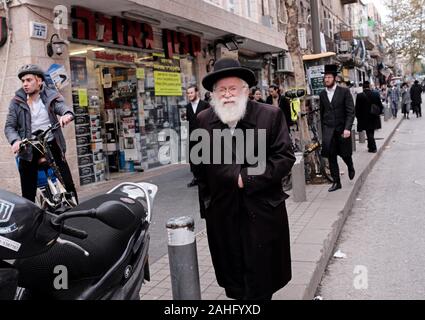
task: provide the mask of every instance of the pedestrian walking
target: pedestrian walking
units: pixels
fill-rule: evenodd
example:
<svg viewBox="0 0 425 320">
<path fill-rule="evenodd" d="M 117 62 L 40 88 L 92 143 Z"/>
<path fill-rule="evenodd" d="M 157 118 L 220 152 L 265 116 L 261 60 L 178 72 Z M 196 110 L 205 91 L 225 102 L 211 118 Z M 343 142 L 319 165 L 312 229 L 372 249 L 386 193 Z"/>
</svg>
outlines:
<svg viewBox="0 0 425 320">
<path fill-rule="evenodd" d="M 411 107 L 411 101 L 410 90 L 407 83 L 406 82 L 402 84 L 401 89 L 402 102 L 401 100 L 402 108 L 403 117 L 406 119 L 409 119 L 409 115 Z"/>
<path fill-rule="evenodd" d="M 190 85 L 187 90 L 187 95 L 189 102 L 186 106 L 186 113 L 187 119 L 189 123 L 189 138 L 193 131 L 197 128 L 198 124 L 197 123 L 197 115 L 202 111 L 208 108 L 209 104 L 199 98 L 199 91 L 197 85 Z M 190 169 L 194 176 L 191 182 L 186 186 L 191 187 L 197 185 L 196 174 L 196 167 L 191 160 L 191 157 L 189 157 Z M 189 140 L 189 155 L 194 145 L 196 145 L 196 141 Z"/>
<path fill-rule="evenodd" d="M 394 86 L 390 84 L 389 86 L 388 84 L 388 102 L 390 105 L 390 106 L 392 113 L 393 118 L 396 119 L 397 117 L 399 101 L 400 101 L 400 93 L 398 88 L 397 85 L 394 85 Z"/>
<path fill-rule="evenodd" d="M 262 97 L 262 93 L 260 89 L 258 88 L 253 88 L 252 91 L 253 99 L 258 102 L 261 103 L 265 103 L 265 102 Z"/>
<path fill-rule="evenodd" d="M 357 96 L 356 101 L 355 108 L 355 112 L 357 120 L 357 132 L 366 131 L 368 143 L 368 152 L 375 153 L 377 152 L 377 148 L 376 143 L 374 136 L 375 130 L 381 129 L 381 123 L 380 114 L 382 114 L 384 108 L 379 94 L 377 94 L 370 89 L 370 85 L 368 81 L 365 81 L 363 84 L 364 91 Z M 372 105 L 378 106 L 380 111 L 379 115 L 372 112 Z"/>
<path fill-rule="evenodd" d="M 271 299 L 273 293 L 285 286 L 291 280 L 291 263 L 289 229 L 285 201 L 288 196 L 282 190 L 281 179 L 289 173 L 295 160 L 283 112 L 278 108 L 248 100 L 249 88 L 256 84 L 255 74 L 249 69 L 242 67 L 238 61 L 230 58 L 222 58 L 215 63 L 214 70 L 201 81 L 205 89 L 212 91 L 211 107 L 198 115 L 199 127 L 207 131 L 211 150 L 210 157 L 213 158 L 214 147 L 221 146 L 221 155 L 225 147 L 213 138 L 218 134 L 230 134 L 233 157 L 231 163 L 212 164 L 212 161 L 200 163 L 199 193 L 201 216 L 205 218 L 210 251 L 218 284 L 224 288 L 227 296 L 234 299 L 255 300 Z M 239 133 L 247 137 L 247 132 L 253 132 L 256 137 L 259 129 L 265 130 L 266 138 L 263 143 L 266 150 L 263 171 L 256 174 L 250 173 L 250 168 L 259 164 L 250 164 L 245 160 L 253 156 L 260 144 L 257 137 L 248 142 L 241 158 L 235 155 L 234 143 Z"/>
<path fill-rule="evenodd" d="M 270 85 L 269 88 L 269 95 L 266 100 L 266 103 L 280 108 L 284 114 L 286 120 L 288 131 L 289 133 L 289 129 L 293 124 L 291 118 L 291 109 L 289 100 L 283 95 L 282 95 L 278 86 L 274 85 Z"/>
<path fill-rule="evenodd" d="M 417 118 L 422 117 L 421 113 L 422 95 L 422 88 L 419 84 L 419 80 L 415 80 L 410 90 L 411 102 L 412 100 L 411 105 L 414 113 L 416 114 Z"/>
<path fill-rule="evenodd" d="M 328 192 L 332 192 L 342 188 L 340 178 L 340 173 L 337 158 L 337 156 L 341 156 L 347 166 L 350 180 L 354 179 L 355 171 L 352 156 L 351 130 L 355 116 L 355 111 L 353 99 L 349 89 L 337 86 L 335 79 L 338 73 L 338 69 L 337 65 L 325 65 L 324 78 L 325 89 L 320 94 L 320 105 L 322 128 L 322 156 L 329 158 L 329 164 L 332 177 L 334 181 Z"/>
</svg>

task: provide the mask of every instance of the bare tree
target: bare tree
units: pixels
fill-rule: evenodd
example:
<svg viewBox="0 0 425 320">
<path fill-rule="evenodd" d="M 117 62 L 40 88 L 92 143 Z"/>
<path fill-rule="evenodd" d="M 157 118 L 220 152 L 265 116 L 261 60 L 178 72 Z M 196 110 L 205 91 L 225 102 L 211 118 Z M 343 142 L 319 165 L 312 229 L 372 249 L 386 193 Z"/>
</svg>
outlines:
<svg viewBox="0 0 425 320">
<path fill-rule="evenodd" d="M 412 72 L 415 72 L 416 67 L 420 61 L 425 55 L 425 50 L 424 46 L 425 42 L 425 0 L 409 0 L 403 1 L 391 0 L 387 0 L 386 5 L 390 12 L 389 20 L 384 25 L 385 34 L 391 45 L 390 49 L 393 56 L 394 63 L 397 54 L 400 54 L 407 58 L 411 67 Z"/>
</svg>

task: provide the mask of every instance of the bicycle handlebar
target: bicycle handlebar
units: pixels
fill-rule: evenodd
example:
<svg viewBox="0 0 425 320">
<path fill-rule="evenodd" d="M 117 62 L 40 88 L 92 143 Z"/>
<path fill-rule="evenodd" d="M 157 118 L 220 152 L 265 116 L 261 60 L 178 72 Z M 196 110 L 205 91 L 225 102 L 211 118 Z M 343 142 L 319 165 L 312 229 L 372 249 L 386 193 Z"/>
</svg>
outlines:
<svg viewBox="0 0 425 320">
<path fill-rule="evenodd" d="M 320 110 L 320 108 L 316 108 L 318 109 L 314 109 L 308 112 L 301 113 L 301 116 L 304 116 L 312 114 L 316 112 L 319 112 Z"/>
</svg>

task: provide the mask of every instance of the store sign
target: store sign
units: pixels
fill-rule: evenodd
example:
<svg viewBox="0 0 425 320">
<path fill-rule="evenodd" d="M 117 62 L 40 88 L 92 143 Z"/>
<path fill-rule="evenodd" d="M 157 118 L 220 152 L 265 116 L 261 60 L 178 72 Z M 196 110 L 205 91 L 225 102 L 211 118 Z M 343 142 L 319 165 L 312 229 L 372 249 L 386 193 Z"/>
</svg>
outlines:
<svg viewBox="0 0 425 320">
<path fill-rule="evenodd" d="M 105 51 L 95 51 L 94 53 L 95 59 L 107 60 L 110 61 L 123 62 L 134 63 L 135 59 L 135 56 L 130 54 L 125 54 L 117 53 L 119 54 L 113 53 L 109 53 Z"/>
<path fill-rule="evenodd" d="M 181 77 L 180 60 L 178 56 L 176 56 L 171 59 L 166 58 L 165 54 L 154 54 L 154 78 L 155 96 L 182 96 L 182 84 Z"/>
<path fill-rule="evenodd" d="M 309 82 L 313 95 L 319 95 L 321 91 L 325 89 L 323 79 L 324 65 L 320 65 L 318 66 L 313 66 L 309 68 L 307 73 Z"/>
<path fill-rule="evenodd" d="M 165 29 L 163 31 L 163 44 L 166 57 L 169 58 L 173 57 L 173 55 L 178 54 L 183 54 L 181 55 L 189 54 L 195 57 L 199 55 L 201 51 L 201 41 L 200 37 L 193 35 L 186 35 L 182 33 L 171 30 Z"/>
<path fill-rule="evenodd" d="M 5 17 L 0 17 L 0 47 L 1 47 L 6 43 L 8 35 L 6 19 Z"/>
<path fill-rule="evenodd" d="M 73 7 L 71 11 L 72 25 L 72 35 L 74 39 L 96 41 L 106 43 L 112 43 L 118 45 L 146 49 L 153 49 L 154 45 L 154 35 L 152 27 L 148 24 L 129 20 L 114 16 L 110 17 L 81 7 Z M 195 57 L 201 52 L 201 41 L 200 37 L 193 35 L 186 35 L 182 33 L 165 29 L 163 31 L 163 44 L 165 53 L 167 58 L 171 57 L 175 54 L 189 54 Z"/>
<path fill-rule="evenodd" d="M 147 24 L 128 20 L 117 17 L 110 17 L 100 13 L 96 13 L 84 8 L 78 7 L 73 7 L 71 11 L 72 25 L 72 35 L 75 39 L 96 41 L 108 43 L 112 43 L 118 45 L 146 49 L 153 49 L 154 40 L 153 37 L 153 30 L 151 26 Z"/>
</svg>

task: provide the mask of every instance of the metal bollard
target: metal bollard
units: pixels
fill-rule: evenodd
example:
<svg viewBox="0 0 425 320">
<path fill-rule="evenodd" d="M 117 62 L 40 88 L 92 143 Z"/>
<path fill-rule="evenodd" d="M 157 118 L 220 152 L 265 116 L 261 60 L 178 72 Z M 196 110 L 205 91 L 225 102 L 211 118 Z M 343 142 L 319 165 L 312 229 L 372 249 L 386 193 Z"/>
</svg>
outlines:
<svg viewBox="0 0 425 320">
<path fill-rule="evenodd" d="M 386 104 L 384 108 L 384 121 L 387 121 L 392 118 L 392 112 L 389 104 Z"/>
<path fill-rule="evenodd" d="M 185 216 L 183 217 L 169 219 L 166 225 L 168 234 L 168 248 L 170 271 L 172 286 L 173 300 L 201 300 L 201 295 L 199 273 L 197 256 L 196 241 L 194 230 L 194 218 Z"/>
<path fill-rule="evenodd" d="M 292 186 L 294 201 L 297 202 L 303 202 L 307 200 L 306 195 L 305 173 L 304 162 L 304 157 L 302 152 L 295 153 L 296 161 L 292 168 L 291 172 L 292 180 Z"/>
<path fill-rule="evenodd" d="M 352 150 L 354 153 L 356 150 L 356 132 L 353 128 L 351 131 Z"/>
<path fill-rule="evenodd" d="M 365 131 L 361 131 L 360 133 L 359 131 L 359 143 L 365 143 L 366 141 L 366 133 Z"/>
</svg>

